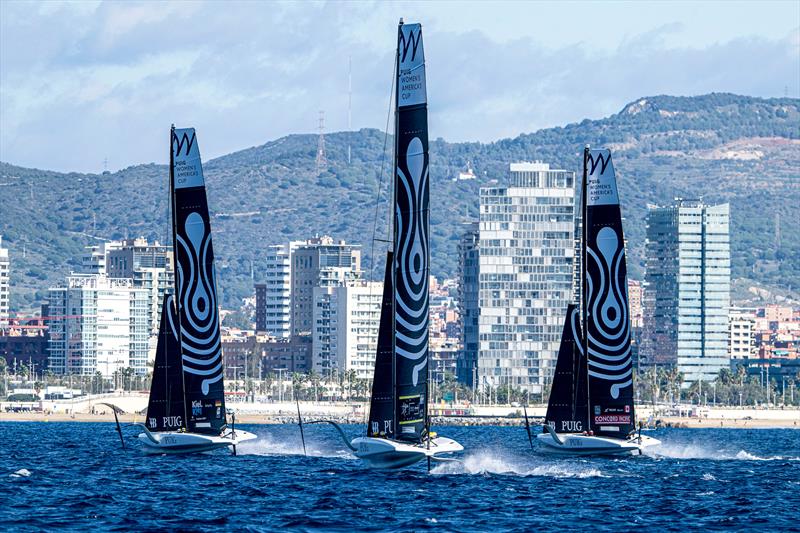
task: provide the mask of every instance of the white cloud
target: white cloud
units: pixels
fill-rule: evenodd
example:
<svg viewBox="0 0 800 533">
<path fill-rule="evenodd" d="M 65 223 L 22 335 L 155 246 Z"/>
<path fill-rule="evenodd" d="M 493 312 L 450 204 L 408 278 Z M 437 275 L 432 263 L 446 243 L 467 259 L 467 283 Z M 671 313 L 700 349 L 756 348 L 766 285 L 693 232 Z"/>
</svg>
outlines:
<svg viewBox="0 0 800 533">
<path fill-rule="evenodd" d="M 632 99 L 651 94 L 700 94 L 716 90 L 763 96 L 782 96 L 786 86 L 797 97 L 800 66 L 797 29 L 787 37 L 766 35 L 678 45 L 675 36 L 693 35 L 694 20 L 645 19 L 637 26 L 621 20 L 619 35 L 572 34 L 570 21 L 561 21 L 565 38 L 554 41 L 552 28 L 533 24 L 526 35 L 523 12 L 539 13 L 515 4 L 502 6 L 502 23 L 481 24 L 482 4 L 470 4 L 451 17 L 437 4 L 287 3 L 143 3 L 41 4 L 37 14 L 23 4 L 0 3 L 0 159 L 22 165 L 68 170 L 97 170 L 106 156 L 114 168 L 142 162 L 165 161 L 163 133 L 171 122 L 200 128 L 206 157 L 219 155 L 289 133 L 315 130 L 318 109 L 325 109 L 330 131 L 345 128 L 347 117 L 347 64 L 353 58 L 353 127 L 384 127 L 390 85 L 396 21 L 401 11 L 424 14 L 432 135 L 452 140 L 489 140 L 615 112 Z M 545 16 L 556 17 L 558 8 L 547 4 Z M 576 19 L 577 27 L 593 22 Z"/>
</svg>

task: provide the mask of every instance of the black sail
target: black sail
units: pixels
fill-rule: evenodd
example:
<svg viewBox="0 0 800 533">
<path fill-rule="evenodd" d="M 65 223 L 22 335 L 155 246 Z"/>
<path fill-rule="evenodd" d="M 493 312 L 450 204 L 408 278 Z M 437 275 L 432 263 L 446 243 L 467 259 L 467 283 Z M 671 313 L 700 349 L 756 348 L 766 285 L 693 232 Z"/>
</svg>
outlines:
<svg viewBox="0 0 800 533">
<path fill-rule="evenodd" d="M 396 417 L 396 439 L 418 442 L 422 440 L 427 415 L 429 274 L 429 196 L 427 111 L 423 44 L 420 24 L 400 24 L 398 32 L 398 66 L 396 92 L 397 109 L 396 116 L 394 247 L 394 306 Z"/>
<path fill-rule="evenodd" d="M 634 414 L 630 322 L 628 314 L 628 304 L 625 247 L 616 177 L 609 150 L 592 150 L 585 153 L 584 162 L 587 179 L 584 203 L 585 215 L 585 329 L 587 338 L 589 393 L 591 428 L 596 434 L 624 438 L 634 430 Z"/>
<path fill-rule="evenodd" d="M 152 378 L 146 421 L 147 428 L 152 432 L 167 431 L 175 431 L 186 427 L 186 414 L 184 398 L 183 380 L 180 343 L 177 334 L 177 318 L 175 312 L 173 296 L 165 297 L 162 309 L 155 360 Z"/>
<path fill-rule="evenodd" d="M 392 300 L 393 296 L 392 273 L 392 253 L 388 252 L 386 263 L 376 356 L 367 434 L 370 437 L 379 437 L 394 438 L 394 413 L 393 356 L 393 337 Z"/>
<path fill-rule="evenodd" d="M 172 129 L 172 173 L 174 249 L 176 260 L 177 309 L 180 325 L 179 335 L 181 343 L 189 432 L 219 434 L 226 424 L 224 397 L 223 368 L 218 310 L 215 282 L 214 258 L 207 200 L 199 149 L 194 129 Z"/>
<path fill-rule="evenodd" d="M 554 374 L 545 420 L 556 432 L 565 433 L 586 431 L 588 427 L 587 414 L 587 374 L 586 359 L 583 355 L 581 346 L 582 336 L 580 328 L 579 311 L 576 305 L 570 304 L 567 309 L 556 366 Z"/>
</svg>

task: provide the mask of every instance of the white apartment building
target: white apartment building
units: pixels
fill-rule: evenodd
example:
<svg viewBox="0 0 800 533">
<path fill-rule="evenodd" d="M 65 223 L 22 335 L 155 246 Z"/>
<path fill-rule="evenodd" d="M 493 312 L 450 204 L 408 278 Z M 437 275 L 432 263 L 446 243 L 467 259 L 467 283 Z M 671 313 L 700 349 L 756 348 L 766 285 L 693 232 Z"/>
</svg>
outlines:
<svg viewBox="0 0 800 533">
<path fill-rule="evenodd" d="M 8 249 L 2 247 L 2 236 L 0 236 L 0 328 L 4 327 L 8 325 L 8 321 L 10 306 L 10 261 Z"/>
<path fill-rule="evenodd" d="M 372 379 L 376 354 L 383 286 L 382 282 L 355 281 L 346 286 L 324 287 L 314 287 L 313 294 L 312 369 L 321 374 L 339 373 L 355 370 L 359 379 Z"/>
<path fill-rule="evenodd" d="M 307 241 L 292 241 L 286 244 L 268 246 L 268 252 L 265 259 L 265 282 L 256 285 L 256 329 L 278 338 L 288 338 L 291 334 L 291 317 L 292 313 L 291 302 L 291 256 L 297 248 L 307 244 Z"/>
<path fill-rule="evenodd" d="M 478 235 L 478 342 L 476 387 L 510 386 L 539 394 L 551 379 L 557 356 L 566 308 L 572 299 L 575 213 L 575 174 L 570 171 L 551 169 L 548 164 L 537 161 L 510 164 L 510 186 L 483 187 L 480 191 L 480 215 Z"/>
<path fill-rule="evenodd" d="M 50 319 L 49 367 L 56 374 L 92 375 L 99 371 L 106 378 L 113 376 L 114 372 L 127 367 L 133 368 L 137 375 L 146 375 L 148 368 L 148 341 L 150 334 L 148 315 L 149 290 L 134 287 L 133 279 L 117 279 L 95 274 L 72 275 L 67 277 L 62 285 L 49 289 Z"/>
<path fill-rule="evenodd" d="M 729 353 L 731 359 L 746 359 L 756 357 L 755 334 L 755 329 L 756 317 L 754 309 L 731 308 L 729 315 Z"/>
</svg>

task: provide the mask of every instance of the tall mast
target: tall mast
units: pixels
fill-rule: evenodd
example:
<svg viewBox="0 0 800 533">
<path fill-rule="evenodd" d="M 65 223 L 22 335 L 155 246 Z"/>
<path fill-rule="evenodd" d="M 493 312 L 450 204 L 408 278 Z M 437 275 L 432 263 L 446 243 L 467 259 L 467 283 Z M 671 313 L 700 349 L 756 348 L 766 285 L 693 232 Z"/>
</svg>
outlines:
<svg viewBox="0 0 800 533">
<path fill-rule="evenodd" d="M 584 149 L 583 160 L 583 167 L 581 187 L 581 245 L 580 249 L 581 255 L 581 266 L 580 270 L 581 282 L 581 321 L 583 326 L 582 331 L 582 338 L 577 340 L 582 343 L 583 351 L 583 357 L 587 358 L 588 363 L 588 306 L 587 283 L 587 238 L 588 234 L 587 227 L 587 211 L 588 204 L 587 200 L 588 184 L 588 161 L 590 153 L 590 146 L 586 145 Z M 587 400 L 587 422 L 591 428 L 589 421 L 591 420 L 591 402 Z M 588 399 L 589 391 L 588 380 L 589 364 L 586 365 L 587 379 L 586 395 Z"/>
<path fill-rule="evenodd" d="M 170 133 L 169 193 L 170 197 L 173 254 L 173 269 L 174 285 L 173 290 L 177 322 L 176 326 L 179 344 L 177 345 L 182 346 L 181 309 L 178 292 L 178 262 L 177 229 L 176 222 L 177 218 L 176 209 L 174 166 L 174 157 L 173 142 L 175 138 L 175 127 L 172 123 Z M 189 418 L 186 397 L 185 376 L 183 371 L 181 371 L 183 402 L 184 409 L 183 426 L 188 429 Z M 182 367 L 182 351 L 181 349 L 180 359 Z"/>
<path fill-rule="evenodd" d="M 398 27 L 398 45 L 396 50 L 395 69 L 394 75 L 395 79 L 394 90 L 394 134 L 392 166 L 392 211 L 396 211 L 397 199 L 397 188 L 395 184 L 398 164 L 399 144 L 399 77 L 400 59 L 399 38 L 403 21 L 401 16 Z M 393 417 L 394 433 L 395 437 L 399 436 L 400 428 L 397 410 L 397 399 L 396 338 L 396 306 L 395 287 L 392 289 L 392 373 Z M 397 259 L 393 252 L 392 257 L 392 280 L 395 284 Z M 392 248 L 396 252 L 397 227 L 393 227 Z M 394 215 L 390 218 L 394 221 Z"/>
</svg>

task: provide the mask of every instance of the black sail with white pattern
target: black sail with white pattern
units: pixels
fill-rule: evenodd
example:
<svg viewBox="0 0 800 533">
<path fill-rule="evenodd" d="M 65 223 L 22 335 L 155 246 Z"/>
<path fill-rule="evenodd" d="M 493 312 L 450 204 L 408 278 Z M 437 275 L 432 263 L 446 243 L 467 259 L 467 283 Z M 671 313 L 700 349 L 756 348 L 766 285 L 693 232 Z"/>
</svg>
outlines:
<svg viewBox="0 0 800 533">
<path fill-rule="evenodd" d="M 594 434 L 623 438 L 633 432 L 635 427 L 633 392 L 630 322 L 628 314 L 628 302 L 625 248 L 618 191 L 610 150 L 591 150 L 585 156 L 587 181 L 586 185 L 585 212 L 586 258 L 585 331 L 587 336 L 590 421 Z"/>
<path fill-rule="evenodd" d="M 177 334 L 177 318 L 175 314 L 173 297 L 169 296 L 164 298 L 161 314 L 160 324 L 147 413 L 145 422 L 147 427 L 151 432 L 169 431 L 176 431 L 186 427 L 186 412 L 184 398 L 181 351 L 180 343 Z"/>
<path fill-rule="evenodd" d="M 565 317 L 560 346 L 552 383 L 545 420 L 557 433 L 570 433 L 586 431 L 588 427 L 587 414 L 587 374 L 586 359 L 582 353 L 582 336 L 580 328 L 579 310 L 575 304 L 569 304 Z"/>
<path fill-rule="evenodd" d="M 400 24 L 398 31 L 398 64 L 396 94 L 396 119 L 394 245 L 394 297 L 396 424 L 396 439 L 418 442 L 422 440 L 427 416 L 429 273 L 429 198 L 427 110 L 425 80 L 425 68 L 421 24 Z"/>
<path fill-rule="evenodd" d="M 207 200 L 199 149 L 194 129 L 173 129 L 171 138 L 174 248 L 176 265 L 177 309 L 180 326 L 179 335 L 181 343 L 189 432 L 219 434 L 226 424 L 224 397 L 223 366 L 220 337 L 220 329 L 215 281 L 214 257 Z"/>
<path fill-rule="evenodd" d="M 393 296 L 392 273 L 392 253 L 388 251 L 385 271 L 376 356 L 367 433 L 368 437 L 377 437 L 394 438 L 394 418 L 393 355 L 393 329 L 392 300 Z"/>
</svg>

